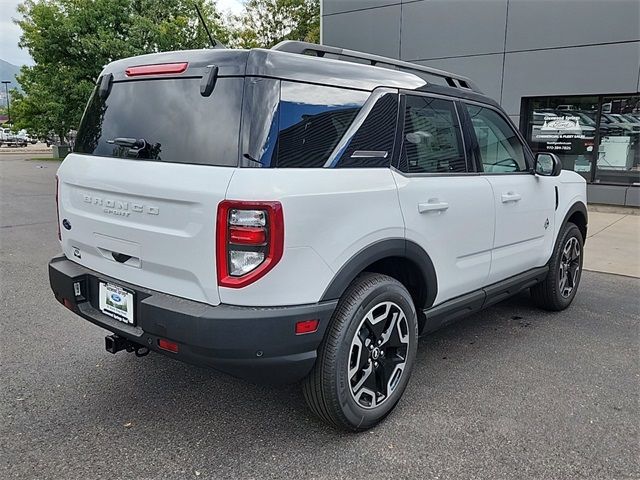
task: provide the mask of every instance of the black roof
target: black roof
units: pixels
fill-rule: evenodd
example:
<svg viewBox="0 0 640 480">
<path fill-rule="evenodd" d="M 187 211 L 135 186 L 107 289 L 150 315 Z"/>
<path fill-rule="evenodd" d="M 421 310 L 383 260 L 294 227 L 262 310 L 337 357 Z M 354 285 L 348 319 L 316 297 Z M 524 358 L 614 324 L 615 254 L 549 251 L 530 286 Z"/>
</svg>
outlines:
<svg viewBox="0 0 640 480">
<path fill-rule="evenodd" d="M 206 67 L 213 64 L 218 66 L 218 76 L 251 76 L 266 77 L 369 91 L 382 87 L 386 87 L 432 93 L 468 99 L 497 106 L 495 101 L 479 92 L 472 82 L 464 77 L 416 65 L 415 71 L 410 64 L 380 57 L 386 61 L 372 65 L 368 59 L 364 64 L 357 59 L 346 61 L 342 59 L 322 57 L 275 49 L 204 49 L 156 53 L 122 59 L 112 62 L 105 67 L 100 76 L 111 73 L 115 82 L 131 79 L 125 75 L 126 68 L 134 66 L 169 63 L 188 62 L 188 68 L 179 77 L 201 77 Z M 438 75 L 432 75 L 430 71 L 450 75 L 455 79 L 465 79 L 471 88 L 452 87 Z M 399 67 L 393 63 L 404 65 Z M 429 80 L 430 75 L 434 81 Z"/>
</svg>

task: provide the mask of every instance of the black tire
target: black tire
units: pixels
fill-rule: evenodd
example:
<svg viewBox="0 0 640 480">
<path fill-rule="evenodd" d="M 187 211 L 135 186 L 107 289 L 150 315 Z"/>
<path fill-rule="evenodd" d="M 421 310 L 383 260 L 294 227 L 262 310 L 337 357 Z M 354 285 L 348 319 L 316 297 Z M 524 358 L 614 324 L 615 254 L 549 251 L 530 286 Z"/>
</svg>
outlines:
<svg viewBox="0 0 640 480">
<path fill-rule="evenodd" d="M 552 257 L 549 262 L 549 271 L 544 281 L 530 289 L 532 298 L 538 307 L 551 311 L 560 311 L 566 309 L 572 302 L 576 294 L 580 281 L 584 256 L 583 251 L 584 240 L 579 229 L 575 224 L 568 222 L 560 233 Z M 571 250 L 568 259 L 566 249 Z M 564 284 L 562 279 L 568 271 Z M 577 259 L 575 253 L 574 248 L 577 253 Z"/>
<path fill-rule="evenodd" d="M 341 297 L 319 350 L 315 366 L 303 383 L 303 391 L 306 402 L 314 413 L 327 422 L 341 429 L 352 431 L 361 431 L 373 427 L 391 412 L 401 397 L 407 385 L 415 360 L 417 348 L 418 331 L 416 311 L 410 294 L 400 282 L 386 275 L 371 273 L 364 273 L 357 277 Z M 370 385 L 375 385 L 375 389 L 369 389 Z"/>
</svg>

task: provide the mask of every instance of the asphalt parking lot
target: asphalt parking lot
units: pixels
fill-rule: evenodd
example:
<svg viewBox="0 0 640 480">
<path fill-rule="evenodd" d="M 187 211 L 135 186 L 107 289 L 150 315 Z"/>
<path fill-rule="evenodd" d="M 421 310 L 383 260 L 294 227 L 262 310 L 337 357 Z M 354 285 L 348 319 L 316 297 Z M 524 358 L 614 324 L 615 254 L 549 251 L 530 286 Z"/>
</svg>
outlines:
<svg viewBox="0 0 640 480">
<path fill-rule="evenodd" d="M 24 155 L 0 155 L 0 306 L 0 478 L 272 478 L 561 479 L 640 478 L 640 279 L 585 271 L 574 306 L 560 314 L 539 312 L 524 294 L 420 340 L 417 365 L 405 396 L 393 414 L 377 428 L 360 435 L 338 433 L 314 418 L 306 407 L 298 386 L 271 388 L 255 386 L 212 371 L 185 365 L 155 354 L 139 359 L 123 352 L 114 356 L 104 351 L 104 331 L 74 316 L 55 301 L 48 287 L 47 261 L 59 252 L 55 229 L 55 162 L 24 161 Z"/>
</svg>

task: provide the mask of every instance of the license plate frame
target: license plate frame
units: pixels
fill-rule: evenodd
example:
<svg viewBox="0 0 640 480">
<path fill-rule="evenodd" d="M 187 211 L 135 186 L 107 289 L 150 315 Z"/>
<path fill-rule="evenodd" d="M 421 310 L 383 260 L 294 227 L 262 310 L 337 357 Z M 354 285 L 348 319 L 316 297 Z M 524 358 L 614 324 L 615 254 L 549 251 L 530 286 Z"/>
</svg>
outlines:
<svg viewBox="0 0 640 480">
<path fill-rule="evenodd" d="M 135 307 L 135 293 L 119 285 L 109 282 L 105 282 L 99 281 L 99 308 L 102 313 L 111 317 L 123 323 L 134 326 L 135 324 L 135 317 L 134 313 Z"/>
</svg>

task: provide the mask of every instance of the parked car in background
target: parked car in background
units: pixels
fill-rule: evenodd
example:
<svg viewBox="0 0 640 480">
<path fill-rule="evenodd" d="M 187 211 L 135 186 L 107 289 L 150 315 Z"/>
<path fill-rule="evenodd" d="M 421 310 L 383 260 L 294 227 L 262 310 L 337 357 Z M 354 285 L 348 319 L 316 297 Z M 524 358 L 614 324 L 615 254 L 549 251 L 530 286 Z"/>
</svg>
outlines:
<svg viewBox="0 0 640 480">
<path fill-rule="evenodd" d="M 0 134 L 0 146 L 5 145 L 9 147 L 22 147 L 27 146 L 28 142 L 24 137 L 16 133 L 12 132 L 10 128 L 2 128 Z"/>
</svg>

